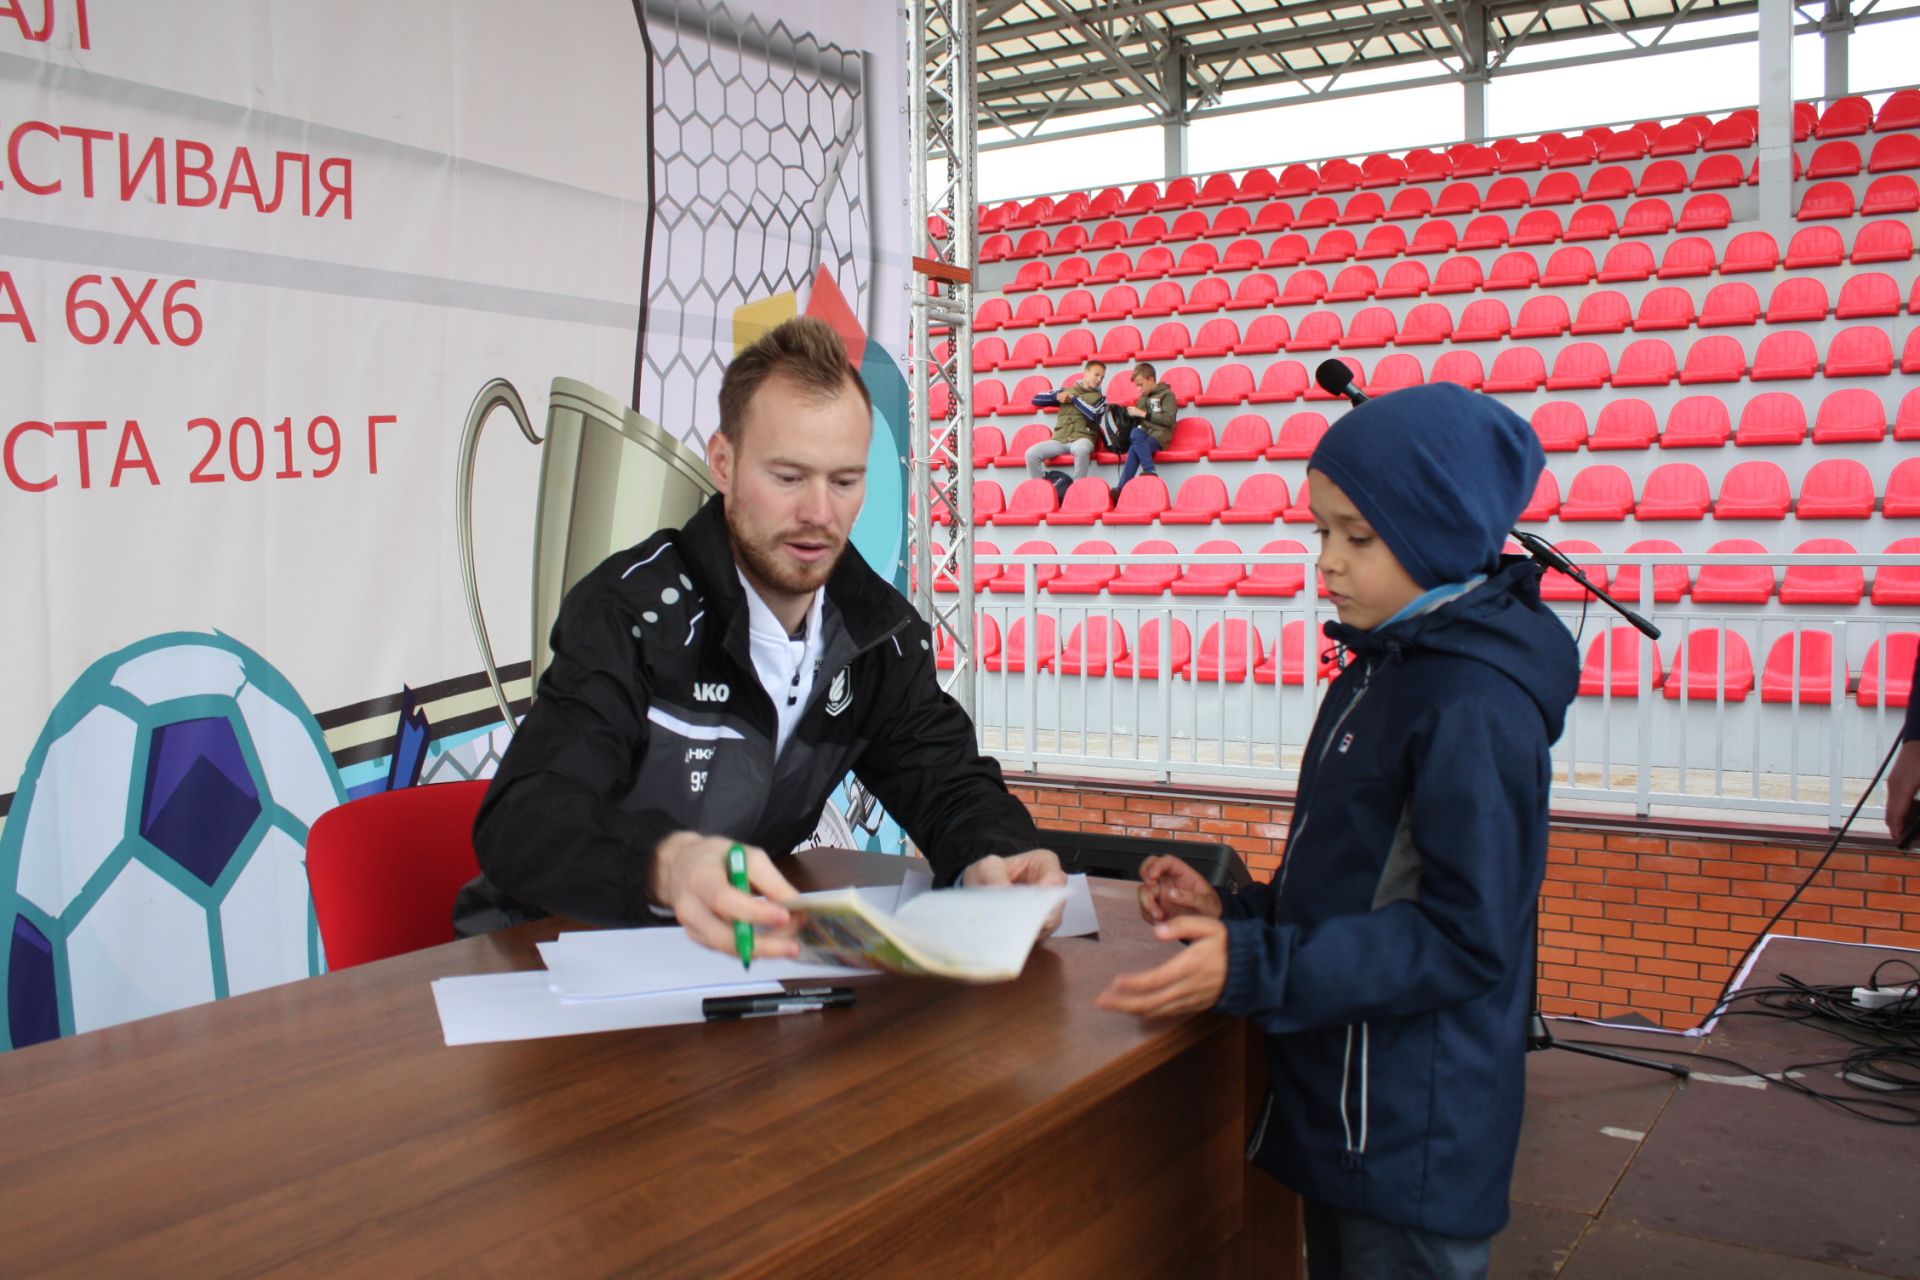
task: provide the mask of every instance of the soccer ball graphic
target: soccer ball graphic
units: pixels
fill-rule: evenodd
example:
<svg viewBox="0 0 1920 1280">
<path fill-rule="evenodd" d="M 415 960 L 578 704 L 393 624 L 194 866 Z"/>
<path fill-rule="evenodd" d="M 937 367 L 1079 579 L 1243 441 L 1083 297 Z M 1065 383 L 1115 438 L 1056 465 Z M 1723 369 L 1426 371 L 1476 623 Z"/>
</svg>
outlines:
<svg viewBox="0 0 1920 1280">
<path fill-rule="evenodd" d="M 324 967 L 304 868 L 304 846 L 310 823 L 346 798 L 316 722 L 288 681 L 259 655 L 223 634 L 171 633 L 148 639 L 94 663 L 62 697 L 30 755 L 0 838 L 0 980 L 5 1002 L 0 1048 L 18 1047 L 317 974 Z"/>
</svg>

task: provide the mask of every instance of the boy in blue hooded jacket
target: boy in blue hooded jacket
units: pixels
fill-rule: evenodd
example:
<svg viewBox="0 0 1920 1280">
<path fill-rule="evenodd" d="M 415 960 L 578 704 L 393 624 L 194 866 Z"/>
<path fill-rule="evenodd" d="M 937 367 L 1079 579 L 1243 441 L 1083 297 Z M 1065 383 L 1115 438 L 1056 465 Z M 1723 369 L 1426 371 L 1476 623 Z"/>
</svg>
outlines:
<svg viewBox="0 0 1920 1280">
<path fill-rule="evenodd" d="M 1340 620 L 1326 627 L 1351 658 L 1329 690 L 1306 746 L 1288 843 L 1277 880 L 1223 899 L 1181 860 L 1155 857 L 1142 866 L 1141 909 L 1160 937 L 1190 944 L 1159 968 L 1117 978 L 1098 1002 L 1143 1017 L 1212 1008 L 1253 1019 L 1268 1034 L 1270 1091 L 1248 1148 L 1251 1158 L 1303 1196 L 1311 1277 L 1484 1276 L 1493 1235 L 1505 1226 L 1524 1095 L 1536 897 L 1545 871 L 1550 753 L 1578 684 L 1577 650 L 1565 626 L 1540 603 L 1537 566 L 1500 551 L 1545 465 L 1532 427 L 1496 400 L 1441 383 L 1374 398 L 1330 429 L 1308 463 L 1321 573 Z"/>
</svg>

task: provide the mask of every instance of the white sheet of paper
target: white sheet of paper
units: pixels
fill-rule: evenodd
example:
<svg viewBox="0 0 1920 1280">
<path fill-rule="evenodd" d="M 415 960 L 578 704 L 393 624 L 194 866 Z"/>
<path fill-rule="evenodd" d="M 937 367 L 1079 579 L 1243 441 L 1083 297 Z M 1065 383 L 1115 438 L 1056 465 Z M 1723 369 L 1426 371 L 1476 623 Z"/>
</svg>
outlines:
<svg viewBox="0 0 1920 1280">
<path fill-rule="evenodd" d="M 550 986 L 548 974 L 541 971 L 442 978 L 431 984 L 446 1044 L 452 1046 L 703 1022 L 701 1000 L 709 995 L 759 994 L 780 990 L 778 983 L 760 982 L 750 987 L 734 985 L 718 988 L 696 988 L 614 1000 L 566 1001 Z"/>
<path fill-rule="evenodd" d="M 1085 873 L 1077 873 L 1068 876 L 1068 895 L 1065 903 L 1061 925 L 1051 936 L 1057 938 L 1091 936 L 1098 933 L 1099 923 Z M 901 882 L 895 911 L 914 898 L 931 889 L 933 877 L 930 871 L 912 867 L 907 871 Z"/>
<path fill-rule="evenodd" d="M 680 926 L 561 933 L 556 940 L 537 944 L 552 987 L 568 1000 L 619 998 L 695 988 L 730 987 L 794 980 L 839 979 L 871 975 L 871 971 L 781 959 L 756 960 L 750 969 L 743 968 L 737 956 L 717 952 L 693 942 Z"/>
</svg>

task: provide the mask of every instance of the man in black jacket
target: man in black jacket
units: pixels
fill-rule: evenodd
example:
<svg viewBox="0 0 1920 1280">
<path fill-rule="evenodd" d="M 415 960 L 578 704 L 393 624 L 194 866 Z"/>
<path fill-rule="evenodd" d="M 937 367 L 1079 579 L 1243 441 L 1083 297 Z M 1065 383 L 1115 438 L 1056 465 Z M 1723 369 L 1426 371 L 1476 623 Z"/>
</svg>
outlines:
<svg viewBox="0 0 1920 1280">
<path fill-rule="evenodd" d="M 1065 883 L 1056 855 L 1042 848 L 1028 812 L 1006 789 L 996 762 L 977 753 L 972 722 L 935 681 L 929 627 L 848 546 L 862 502 L 872 423 L 870 401 L 835 331 L 804 317 L 779 325 L 728 367 L 708 459 L 719 494 L 679 530 L 665 530 L 602 563 L 568 593 L 552 635 L 553 658 L 481 807 L 474 834 L 482 875 L 463 892 L 455 924 L 472 933 L 551 911 L 591 922 L 641 923 L 673 916 L 702 944 L 731 951 L 736 919 L 759 927 L 758 956 L 795 954 L 788 914 L 776 902 L 795 891 L 773 864 L 812 832 L 828 796 L 851 769 L 927 854 L 940 884 Z M 750 883 L 771 901 L 758 901 L 728 885 L 724 860 L 734 841 L 747 845 Z"/>
</svg>

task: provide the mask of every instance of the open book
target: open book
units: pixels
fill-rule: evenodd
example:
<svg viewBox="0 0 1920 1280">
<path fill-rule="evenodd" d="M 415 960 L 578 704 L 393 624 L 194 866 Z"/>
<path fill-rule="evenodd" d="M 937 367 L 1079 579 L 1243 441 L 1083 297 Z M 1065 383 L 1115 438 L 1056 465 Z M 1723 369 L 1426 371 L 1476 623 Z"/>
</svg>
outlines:
<svg viewBox="0 0 1920 1280">
<path fill-rule="evenodd" d="M 799 940 L 804 960 L 980 983 L 1004 981 L 1017 977 L 1050 914 L 1066 900 L 1065 887 L 1012 886 L 932 891 L 915 896 L 891 913 L 854 889 L 803 894 L 782 903 L 800 922 Z"/>
</svg>

